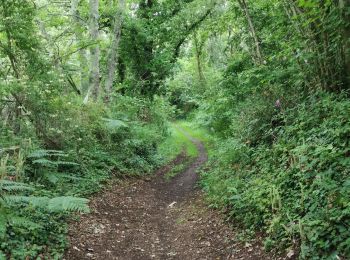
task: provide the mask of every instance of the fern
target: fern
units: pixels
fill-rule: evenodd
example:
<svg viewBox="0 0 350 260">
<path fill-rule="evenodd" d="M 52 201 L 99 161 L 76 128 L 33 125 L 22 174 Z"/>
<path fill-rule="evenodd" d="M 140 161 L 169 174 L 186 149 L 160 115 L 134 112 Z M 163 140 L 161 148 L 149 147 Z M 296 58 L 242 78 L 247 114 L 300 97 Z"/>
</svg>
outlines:
<svg viewBox="0 0 350 260">
<path fill-rule="evenodd" d="M 129 126 L 123 121 L 115 119 L 111 119 L 103 118 L 103 121 L 105 121 L 106 125 L 107 128 L 110 129 L 118 129 L 123 127 L 125 128 Z"/>
<path fill-rule="evenodd" d="M 8 210 L 6 211 L 3 209 L 0 213 L 0 238 L 4 238 L 6 234 L 6 232 L 9 226 L 16 227 L 23 227 L 27 229 L 28 230 L 38 229 L 42 227 L 42 226 L 24 217 L 21 217 L 12 212 Z"/>
<path fill-rule="evenodd" d="M 32 159 L 36 158 L 40 158 L 52 156 L 61 157 L 68 157 L 68 155 L 62 151 L 56 150 L 35 150 L 37 151 L 33 151 L 30 155 L 29 153 L 28 158 L 32 158 Z"/>
<path fill-rule="evenodd" d="M 69 196 L 57 197 L 51 198 L 45 197 L 23 196 L 5 196 L 2 200 L 10 206 L 14 206 L 20 203 L 26 203 L 34 207 L 38 208 L 42 208 L 52 212 L 68 212 L 72 211 L 83 212 L 89 212 L 88 199 Z"/>
<path fill-rule="evenodd" d="M 80 181 L 85 179 L 86 178 L 74 176 L 67 174 L 65 174 L 57 173 L 57 177 L 60 178 L 68 179 L 69 180 Z"/>
<path fill-rule="evenodd" d="M 58 184 L 56 183 L 62 180 L 68 180 L 79 181 L 83 180 L 83 178 L 74 176 L 67 174 L 56 172 L 45 172 L 44 174 L 43 172 L 43 177 L 48 181 L 53 184 Z"/>
<path fill-rule="evenodd" d="M 48 209 L 53 212 L 63 212 L 72 211 L 85 212 L 89 212 L 88 201 L 87 199 L 74 197 L 68 196 L 64 196 L 66 197 L 56 197 L 49 200 L 48 205 Z"/>
<path fill-rule="evenodd" d="M 28 185 L 23 183 L 10 181 L 6 180 L 0 180 L 0 193 L 2 194 L 5 192 L 14 192 L 29 191 L 33 191 L 33 189 L 32 187 Z"/>
<path fill-rule="evenodd" d="M 45 158 L 40 158 L 42 159 L 37 159 L 33 161 L 33 164 L 37 164 L 48 167 L 53 166 L 65 165 L 66 166 L 78 166 L 79 164 L 74 162 L 64 161 L 55 161 L 49 160 Z"/>
<path fill-rule="evenodd" d="M 4 253 L 0 250 L 0 260 L 6 260 L 6 257 Z"/>
<path fill-rule="evenodd" d="M 6 216 L 4 212 L 1 212 L 4 210 L 0 211 L 0 238 L 3 238 L 6 232 L 7 226 L 7 220 Z"/>
<path fill-rule="evenodd" d="M 72 167 L 79 166 L 79 164 L 74 162 L 59 160 L 63 157 L 69 156 L 61 151 L 51 150 L 37 150 L 27 157 L 31 159 L 32 167 L 34 174 L 35 178 L 43 177 L 51 183 L 55 184 L 59 181 L 59 177 L 56 176 L 56 173 L 52 173 L 47 171 L 47 170 L 58 172 L 60 166 L 68 167 L 66 166 Z M 50 157 L 59 157 L 55 159 L 55 160 Z"/>
<path fill-rule="evenodd" d="M 0 238 L 6 234 L 7 228 L 9 226 L 20 226 L 25 227 L 28 229 L 36 229 L 41 227 L 27 218 L 24 218 L 13 214 L 19 205 L 27 204 L 35 208 L 57 213 L 62 212 L 70 212 L 74 211 L 81 212 L 89 212 L 88 201 L 87 199 L 69 196 L 65 197 L 57 197 L 51 198 L 47 197 L 25 196 L 18 194 L 25 191 L 34 191 L 33 187 L 23 183 L 4 180 L 0 180 Z"/>
<path fill-rule="evenodd" d="M 43 166 L 49 167 L 52 166 L 56 166 L 56 163 L 53 161 L 49 160 L 45 158 L 41 158 L 39 159 L 33 160 L 33 164 L 37 164 Z"/>
<path fill-rule="evenodd" d="M 81 212 L 89 212 L 88 201 L 87 199 L 69 196 L 56 197 L 52 198 L 45 197 L 23 196 L 7 196 L 4 201 L 12 206 L 22 202 L 22 203 L 26 203 L 34 207 L 39 208 L 45 209 L 51 212 L 70 212 L 74 211 Z"/>
<path fill-rule="evenodd" d="M 59 173 L 55 173 L 47 172 L 43 174 L 43 176 L 46 180 L 52 184 L 58 184 L 56 183 L 60 180 L 59 176 Z"/>
<path fill-rule="evenodd" d="M 22 203 L 26 203 L 31 205 L 35 207 L 45 207 L 48 203 L 49 198 L 45 197 L 26 196 L 14 195 L 7 195 L 2 198 L 2 201 L 6 203 L 7 206 L 14 207 L 19 204 Z"/>
<path fill-rule="evenodd" d="M 32 221 L 31 221 L 27 218 L 16 216 L 12 215 L 11 218 L 8 219 L 8 224 L 12 226 L 20 227 L 24 227 L 27 229 L 38 229 L 42 227 L 42 226 Z"/>
</svg>

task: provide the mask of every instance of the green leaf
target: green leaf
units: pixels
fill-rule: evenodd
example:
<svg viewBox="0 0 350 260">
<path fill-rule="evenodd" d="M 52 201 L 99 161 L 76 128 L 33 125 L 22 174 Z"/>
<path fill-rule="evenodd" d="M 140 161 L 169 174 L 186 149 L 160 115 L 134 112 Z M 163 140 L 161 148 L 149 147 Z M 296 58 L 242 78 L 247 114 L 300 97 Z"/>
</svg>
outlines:
<svg viewBox="0 0 350 260">
<path fill-rule="evenodd" d="M 89 209 L 88 204 L 89 200 L 84 198 L 80 198 L 68 196 L 64 196 L 62 197 L 57 197 L 50 199 L 49 203 L 48 204 L 48 209 L 53 212 L 76 211 L 83 212 L 89 212 Z"/>
</svg>

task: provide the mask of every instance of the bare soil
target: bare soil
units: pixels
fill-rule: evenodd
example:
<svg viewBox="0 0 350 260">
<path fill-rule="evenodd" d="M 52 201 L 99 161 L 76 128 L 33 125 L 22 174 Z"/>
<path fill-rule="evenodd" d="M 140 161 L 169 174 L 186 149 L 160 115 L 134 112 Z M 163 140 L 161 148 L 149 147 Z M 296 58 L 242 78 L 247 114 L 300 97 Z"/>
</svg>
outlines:
<svg viewBox="0 0 350 260">
<path fill-rule="evenodd" d="M 224 216 L 218 212 L 208 208 L 204 201 L 202 193 L 196 186 L 198 179 L 197 170 L 208 160 L 203 143 L 191 137 L 191 141 L 198 147 L 199 155 L 194 162 L 189 165 L 187 169 L 167 182 L 163 176 L 175 165 L 182 163 L 186 158 L 184 154 L 180 154 L 175 160 L 162 168 L 152 177 L 139 180 L 129 180 L 111 185 L 91 200 L 92 213 L 81 216 L 79 221 L 71 223 L 69 234 L 70 246 L 65 255 L 65 259 L 69 260 L 82 259 L 122 259 L 131 260 L 143 259 L 236 259 L 277 259 L 263 252 L 261 242 L 241 243 L 236 240 L 235 233 L 224 220 Z"/>
</svg>

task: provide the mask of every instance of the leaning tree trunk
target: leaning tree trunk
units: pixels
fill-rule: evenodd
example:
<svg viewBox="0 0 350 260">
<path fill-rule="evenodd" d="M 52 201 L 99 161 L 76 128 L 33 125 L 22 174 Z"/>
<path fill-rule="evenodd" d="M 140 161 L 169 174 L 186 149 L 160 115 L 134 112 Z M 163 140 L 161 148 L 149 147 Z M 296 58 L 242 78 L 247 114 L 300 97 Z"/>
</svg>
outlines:
<svg viewBox="0 0 350 260">
<path fill-rule="evenodd" d="M 204 75 L 202 65 L 202 54 L 204 42 L 203 41 L 199 41 L 198 38 L 197 34 L 195 32 L 194 37 L 195 49 L 197 66 L 199 81 L 202 88 L 204 88 L 206 84 L 205 76 Z"/>
<path fill-rule="evenodd" d="M 96 41 L 96 43 L 90 49 L 90 66 L 89 85 L 89 89 L 84 101 L 85 104 L 88 101 L 90 94 L 95 102 L 98 100 L 100 88 L 100 74 L 99 61 L 100 57 L 99 38 L 99 0 L 90 0 L 89 3 L 90 10 L 89 25 L 89 29 L 91 40 Z"/>
<path fill-rule="evenodd" d="M 247 5 L 246 0 L 238 0 L 238 2 L 246 17 L 249 27 L 250 32 L 252 37 L 254 41 L 256 57 L 258 65 L 263 63 L 263 58 L 260 44 L 255 28 Z"/>
<path fill-rule="evenodd" d="M 108 57 L 107 70 L 107 78 L 105 84 L 105 103 L 109 103 L 111 101 L 112 97 L 112 89 L 116 71 L 117 60 L 119 44 L 121 36 L 122 25 L 123 19 L 123 15 L 125 7 L 125 0 L 119 0 L 118 9 L 115 15 L 112 31 L 112 39 Z"/>
</svg>

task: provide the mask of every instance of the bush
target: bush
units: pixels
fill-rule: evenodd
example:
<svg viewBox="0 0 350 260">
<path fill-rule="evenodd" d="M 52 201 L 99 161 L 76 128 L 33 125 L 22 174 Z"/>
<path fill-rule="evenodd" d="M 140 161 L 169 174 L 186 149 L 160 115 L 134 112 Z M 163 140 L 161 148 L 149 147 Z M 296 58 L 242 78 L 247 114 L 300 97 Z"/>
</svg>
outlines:
<svg viewBox="0 0 350 260">
<path fill-rule="evenodd" d="M 30 117 L 20 117 L 11 123 L 20 125 L 18 133 L 12 132 L 12 124 L 2 124 L 0 141 L 1 147 L 0 182 L 0 251 L 8 257 L 19 259 L 29 257 L 34 258 L 41 254 L 59 258 L 66 246 L 67 219 L 69 211 L 86 209 L 86 200 L 79 198 L 98 191 L 105 181 L 115 175 L 141 175 L 150 172 L 161 163 L 161 158 L 158 154 L 157 148 L 167 130 L 167 119 L 172 110 L 164 99 L 157 97 L 152 101 L 124 96 L 117 96 L 115 104 L 109 108 L 98 103 L 89 103 L 83 106 L 81 98 L 46 94 L 34 91 L 26 97 L 26 107 L 30 107 L 31 111 L 42 111 Z M 41 95 L 45 95 L 44 101 L 35 102 Z M 1 188 L 9 191 L 5 197 Z"/>
<path fill-rule="evenodd" d="M 347 224 L 350 220 L 349 167 L 349 142 L 350 126 L 349 121 L 350 103 L 346 95 L 338 95 L 322 92 L 317 92 L 295 107 L 280 112 L 275 118 L 279 117 L 282 123 L 275 128 L 265 129 L 265 135 L 274 135 L 272 144 L 261 138 L 261 134 L 252 131 L 243 120 L 240 129 L 246 128 L 249 133 L 257 140 L 254 145 L 247 143 L 244 134 L 240 139 L 236 136 L 219 144 L 217 156 L 212 161 L 211 171 L 203 174 L 203 185 L 208 194 L 210 200 L 214 206 L 228 209 L 231 218 L 242 223 L 247 228 L 253 230 L 261 230 L 267 233 L 266 245 L 270 248 L 275 247 L 299 247 L 301 258 L 331 258 L 337 256 L 350 256 L 349 230 Z"/>
</svg>

